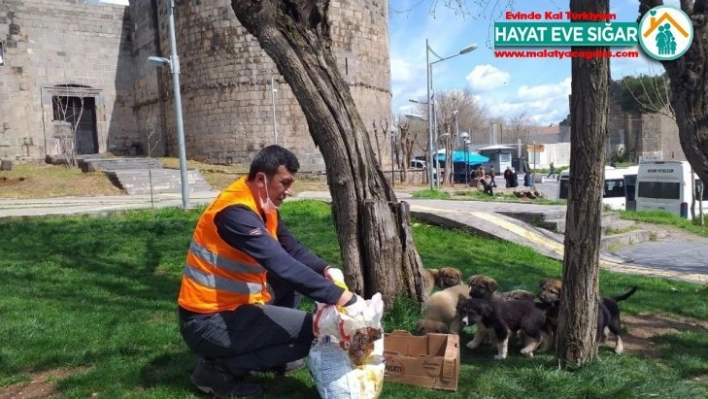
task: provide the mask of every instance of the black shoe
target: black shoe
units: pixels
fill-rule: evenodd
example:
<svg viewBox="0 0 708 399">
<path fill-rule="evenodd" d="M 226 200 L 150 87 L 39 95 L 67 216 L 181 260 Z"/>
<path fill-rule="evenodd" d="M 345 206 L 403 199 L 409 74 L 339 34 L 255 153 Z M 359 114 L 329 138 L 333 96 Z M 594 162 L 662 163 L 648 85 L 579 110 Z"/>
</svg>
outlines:
<svg viewBox="0 0 708 399">
<path fill-rule="evenodd" d="M 281 376 L 287 373 L 299 370 L 305 367 L 305 362 L 302 358 L 285 364 L 272 367 L 264 370 L 256 371 L 251 371 L 251 375 L 262 376 L 268 373 L 272 373 L 277 376 Z"/>
<path fill-rule="evenodd" d="M 247 383 L 243 381 L 244 376 L 235 376 L 223 367 L 217 364 L 203 359 L 199 359 L 196 367 L 191 376 L 191 382 L 201 391 L 210 394 L 219 399 L 249 397 L 261 395 L 262 390 L 259 384 Z"/>
</svg>

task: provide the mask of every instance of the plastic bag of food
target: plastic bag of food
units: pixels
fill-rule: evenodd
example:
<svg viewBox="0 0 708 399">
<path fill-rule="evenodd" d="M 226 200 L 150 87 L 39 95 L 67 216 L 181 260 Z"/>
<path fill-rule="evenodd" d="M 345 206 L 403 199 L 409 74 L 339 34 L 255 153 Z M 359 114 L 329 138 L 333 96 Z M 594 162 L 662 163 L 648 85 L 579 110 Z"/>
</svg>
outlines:
<svg viewBox="0 0 708 399">
<path fill-rule="evenodd" d="M 350 317 L 339 307 L 318 303 L 313 322 L 313 329 L 316 337 L 308 357 L 308 367 L 322 399 L 375 399 L 379 397 L 383 384 L 385 369 L 383 354 L 383 330 L 381 324 L 383 313 L 383 303 L 381 295 L 377 293 L 371 299 L 366 301 L 366 310 L 360 315 L 354 318 Z"/>
</svg>

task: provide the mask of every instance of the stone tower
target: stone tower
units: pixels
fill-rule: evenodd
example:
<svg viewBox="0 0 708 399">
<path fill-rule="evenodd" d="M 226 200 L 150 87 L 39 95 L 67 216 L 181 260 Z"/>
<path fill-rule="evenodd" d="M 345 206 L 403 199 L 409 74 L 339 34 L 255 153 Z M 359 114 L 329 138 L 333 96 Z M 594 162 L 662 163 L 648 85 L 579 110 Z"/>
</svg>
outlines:
<svg viewBox="0 0 708 399">
<path fill-rule="evenodd" d="M 307 122 L 295 97 L 270 58 L 260 47 L 256 39 L 239 24 L 228 0 L 185 0 L 177 2 L 175 13 L 178 51 L 181 69 L 180 75 L 186 149 L 188 158 L 211 163 L 247 163 L 258 150 L 275 142 L 272 93 L 275 88 L 275 116 L 278 143 L 294 151 L 300 159 L 303 170 L 324 170 L 323 160 L 309 133 Z M 384 164 L 390 164 L 390 141 L 381 126 L 391 122 L 391 102 L 387 2 L 371 0 L 333 0 L 330 7 L 335 55 L 342 74 L 346 78 L 375 150 Z M 135 27 L 134 39 L 137 70 L 135 116 L 144 137 L 151 131 L 151 141 L 171 156 L 177 153 L 171 74 L 167 67 L 157 71 L 144 63 L 149 55 L 170 56 L 167 12 L 169 0 L 130 1 L 131 17 Z M 379 133 L 374 134 L 374 122 Z"/>
</svg>

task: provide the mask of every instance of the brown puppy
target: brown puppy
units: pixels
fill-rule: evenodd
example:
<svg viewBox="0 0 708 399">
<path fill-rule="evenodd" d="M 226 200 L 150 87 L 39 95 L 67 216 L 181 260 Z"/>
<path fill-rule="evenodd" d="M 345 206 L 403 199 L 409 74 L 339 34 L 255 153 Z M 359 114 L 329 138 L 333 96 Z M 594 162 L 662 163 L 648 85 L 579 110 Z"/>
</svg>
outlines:
<svg viewBox="0 0 708 399">
<path fill-rule="evenodd" d="M 477 324 L 477 331 L 473 340 L 467 343 L 468 349 L 473 349 L 480 345 L 485 337 L 491 333 L 494 337 L 498 353 L 494 358 L 501 361 L 507 357 L 509 338 L 513 332 L 523 332 L 525 347 L 520 351 L 524 356 L 532 357 L 534 351 L 542 341 L 542 329 L 545 322 L 545 314 L 535 307 L 534 303 L 530 301 L 493 301 L 475 298 L 468 299 L 460 298 L 458 304 L 458 312 L 461 318 L 461 324 L 465 326 Z"/>
<path fill-rule="evenodd" d="M 436 281 L 436 285 L 439 289 L 443 289 L 451 287 L 456 286 L 462 283 L 463 276 L 460 270 L 456 268 L 452 267 L 444 267 L 439 269 L 439 272 Z"/>
<path fill-rule="evenodd" d="M 488 276 L 482 275 L 473 275 L 468 280 L 469 292 L 469 296 L 473 298 L 484 299 L 495 301 L 499 301 L 503 299 L 497 291 L 499 286 L 496 280 Z"/>
<path fill-rule="evenodd" d="M 621 336 L 621 329 L 620 310 L 617 302 L 625 300 L 632 296 L 637 291 L 636 285 L 624 294 L 612 297 L 602 297 L 599 303 L 597 326 L 597 338 L 599 342 L 605 342 L 609 330 L 614 335 L 616 340 L 615 351 L 618 355 L 623 352 L 623 342 Z M 558 311 L 558 307 L 562 290 L 562 280 L 545 278 L 539 282 L 541 290 L 539 295 L 542 305 L 546 307 L 547 329 L 551 329 L 555 332 L 557 325 Z"/>
<path fill-rule="evenodd" d="M 424 318 L 417 323 L 416 328 L 416 333 L 423 335 L 429 333 L 441 333 L 458 334 L 461 326 L 459 317 L 457 311 L 457 306 L 460 295 L 468 299 L 468 287 L 462 283 L 458 285 L 444 289 L 435 293 L 428 298 L 424 305 Z"/>
<path fill-rule="evenodd" d="M 445 267 L 438 269 L 424 269 L 424 278 L 428 295 L 430 295 L 434 287 L 442 290 L 443 289 L 455 286 L 461 283 L 462 279 L 462 274 L 459 269 L 451 267 Z"/>
<path fill-rule="evenodd" d="M 423 276 L 425 284 L 426 289 L 429 297 L 433 289 L 436 285 L 437 277 L 439 273 L 439 269 L 423 269 Z"/>
</svg>

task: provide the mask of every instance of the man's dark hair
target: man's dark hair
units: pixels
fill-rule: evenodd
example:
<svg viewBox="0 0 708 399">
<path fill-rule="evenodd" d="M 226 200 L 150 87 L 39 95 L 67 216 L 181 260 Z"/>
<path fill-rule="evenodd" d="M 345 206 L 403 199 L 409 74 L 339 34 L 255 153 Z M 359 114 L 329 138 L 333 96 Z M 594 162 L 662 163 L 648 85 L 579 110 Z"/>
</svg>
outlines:
<svg viewBox="0 0 708 399">
<path fill-rule="evenodd" d="M 261 173 L 265 173 L 267 177 L 272 177 L 277 171 L 282 164 L 291 173 L 295 173 L 300 169 L 300 164 L 296 156 L 289 150 L 278 145 L 271 145 L 264 148 L 257 153 L 251 163 L 247 180 L 251 181 L 255 179 L 256 174 Z"/>
</svg>

